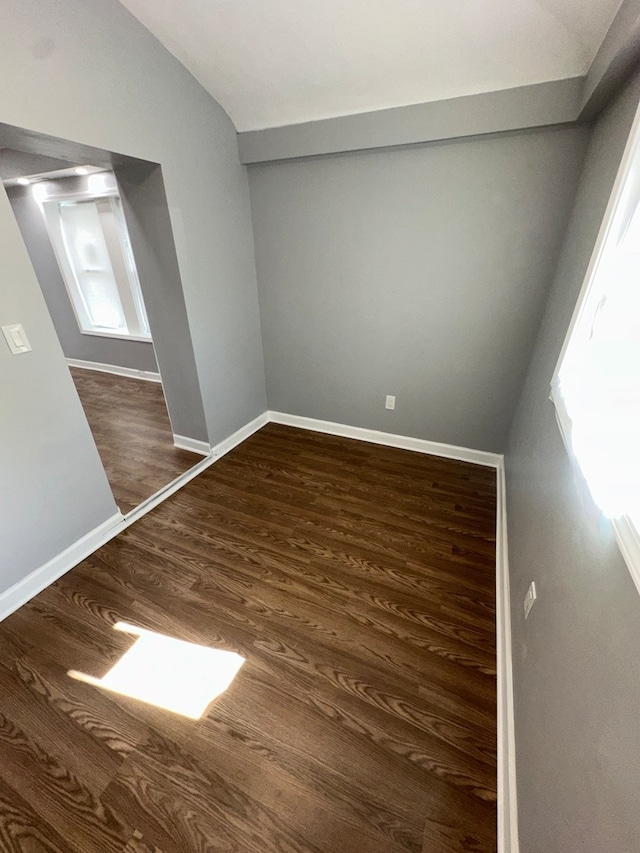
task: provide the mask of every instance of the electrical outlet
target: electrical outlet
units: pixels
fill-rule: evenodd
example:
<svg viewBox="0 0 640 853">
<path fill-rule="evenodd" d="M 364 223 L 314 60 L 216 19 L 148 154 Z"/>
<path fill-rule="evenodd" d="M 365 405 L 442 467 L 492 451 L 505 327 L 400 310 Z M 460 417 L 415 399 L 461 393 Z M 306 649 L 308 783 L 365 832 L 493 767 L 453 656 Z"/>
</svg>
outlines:
<svg viewBox="0 0 640 853">
<path fill-rule="evenodd" d="M 537 594 L 535 582 L 533 580 L 529 587 L 525 596 L 524 603 L 524 613 L 525 619 L 527 619 L 535 602 L 537 598 Z"/>
<path fill-rule="evenodd" d="M 385 408 L 390 410 L 394 410 L 395 409 L 396 397 L 392 395 L 387 395 L 386 397 Z"/>
</svg>

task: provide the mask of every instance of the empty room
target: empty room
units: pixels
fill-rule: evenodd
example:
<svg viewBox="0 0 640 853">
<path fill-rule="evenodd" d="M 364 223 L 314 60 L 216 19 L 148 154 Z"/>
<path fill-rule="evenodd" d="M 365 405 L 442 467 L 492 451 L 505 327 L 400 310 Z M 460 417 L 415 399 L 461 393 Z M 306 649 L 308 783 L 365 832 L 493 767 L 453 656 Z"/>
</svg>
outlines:
<svg viewBox="0 0 640 853">
<path fill-rule="evenodd" d="M 207 3 L 189 0 L 1 0 L 0 196 L 0 851 L 19 853 L 633 853 L 640 848 L 636 787 L 640 778 L 640 680 L 634 651 L 640 631 L 640 0 L 553 0 L 429 2 Z"/>
</svg>

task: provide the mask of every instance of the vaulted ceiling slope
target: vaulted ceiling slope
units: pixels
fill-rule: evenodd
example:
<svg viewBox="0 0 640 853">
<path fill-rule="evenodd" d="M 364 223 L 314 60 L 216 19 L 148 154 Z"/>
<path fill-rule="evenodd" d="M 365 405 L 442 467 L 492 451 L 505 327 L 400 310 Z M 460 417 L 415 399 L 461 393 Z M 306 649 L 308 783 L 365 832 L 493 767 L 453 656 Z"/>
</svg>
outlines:
<svg viewBox="0 0 640 853">
<path fill-rule="evenodd" d="M 239 131 L 274 127 L 514 87 L 585 74 L 620 4 L 620 0 L 120 0 L 199 81 L 226 110 Z"/>
</svg>

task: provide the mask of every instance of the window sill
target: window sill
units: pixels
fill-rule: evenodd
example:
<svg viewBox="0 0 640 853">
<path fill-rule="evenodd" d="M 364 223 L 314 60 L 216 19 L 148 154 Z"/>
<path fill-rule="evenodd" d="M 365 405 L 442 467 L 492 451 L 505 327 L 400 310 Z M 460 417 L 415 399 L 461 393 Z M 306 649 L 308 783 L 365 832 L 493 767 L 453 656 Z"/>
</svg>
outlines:
<svg viewBox="0 0 640 853">
<path fill-rule="evenodd" d="M 89 330 L 81 330 L 82 335 L 110 338 L 122 340 L 135 341 L 145 343 L 152 344 L 152 336 L 132 335 L 123 333 L 111 332 L 103 332 L 95 330 L 87 331 Z"/>
</svg>

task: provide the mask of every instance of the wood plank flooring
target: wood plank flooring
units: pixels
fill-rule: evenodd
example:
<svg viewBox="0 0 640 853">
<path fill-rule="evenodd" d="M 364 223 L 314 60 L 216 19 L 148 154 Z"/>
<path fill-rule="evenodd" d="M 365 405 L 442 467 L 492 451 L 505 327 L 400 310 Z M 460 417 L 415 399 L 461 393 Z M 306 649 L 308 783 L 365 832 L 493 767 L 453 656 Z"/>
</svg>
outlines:
<svg viewBox="0 0 640 853">
<path fill-rule="evenodd" d="M 496 846 L 495 547 L 495 473 L 489 469 L 270 424 L 0 624 L 0 850 L 15 853 L 407 853 L 494 853 Z M 198 721 L 75 680 L 67 674 L 73 668 L 102 678 L 135 639 L 113 628 L 118 619 L 189 642 L 237 652 L 247 659 L 231 685 Z"/>
<path fill-rule="evenodd" d="M 122 513 L 126 513 L 199 462 L 202 456 L 174 447 L 171 427 L 161 384 L 85 369 L 69 368 L 117 503 Z"/>
</svg>

